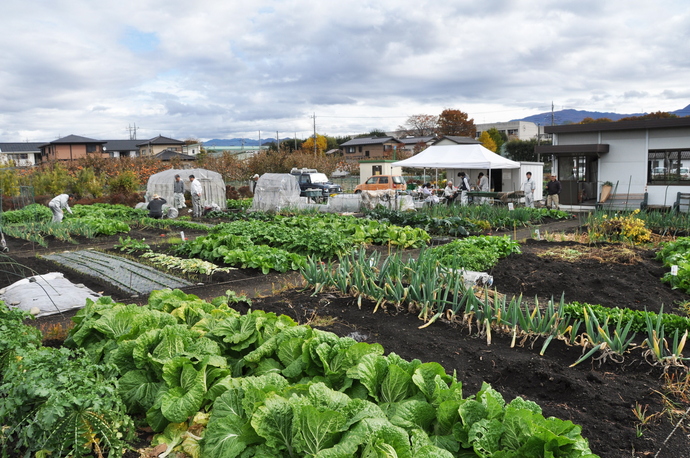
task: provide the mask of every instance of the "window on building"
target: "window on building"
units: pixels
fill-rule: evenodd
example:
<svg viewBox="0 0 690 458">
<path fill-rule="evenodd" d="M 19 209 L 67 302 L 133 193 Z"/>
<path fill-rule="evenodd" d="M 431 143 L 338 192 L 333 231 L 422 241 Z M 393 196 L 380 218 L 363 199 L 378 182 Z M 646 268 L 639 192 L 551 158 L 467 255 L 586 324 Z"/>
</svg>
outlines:
<svg viewBox="0 0 690 458">
<path fill-rule="evenodd" d="M 650 150 L 648 153 L 647 180 L 648 184 L 660 184 L 664 185 L 671 184 L 681 184 L 685 185 L 690 183 L 690 149 L 676 149 L 672 150 Z"/>
<path fill-rule="evenodd" d="M 384 144 L 383 147 L 383 151 L 390 151 L 392 149 L 392 145 L 388 145 Z"/>
<path fill-rule="evenodd" d="M 359 146 L 359 152 L 361 153 L 363 149 L 363 147 L 361 146 Z"/>
<path fill-rule="evenodd" d="M 381 175 L 382 173 L 382 166 L 380 165 L 375 165 L 377 166 L 372 166 L 372 175 Z"/>
<path fill-rule="evenodd" d="M 96 152 L 97 148 L 97 145 L 93 144 L 87 144 L 86 147 L 86 152 L 88 153 L 92 153 Z"/>
<path fill-rule="evenodd" d="M 27 160 L 28 158 L 28 154 L 24 153 L 23 154 L 19 154 L 18 157 L 21 160 Z"/>
<path fill-rule="evenodd" d="M 356 148 L 353 146 L 349 146 L 351 147 L 348 147 L 346 152 L 349 153 L 354 153 L 356 152 Z"/>
<path fill-rule="evenodd" d="M 365 157 L 370 157 L 370 155 L 369 151 L 365 151 Z"/>
</svg>

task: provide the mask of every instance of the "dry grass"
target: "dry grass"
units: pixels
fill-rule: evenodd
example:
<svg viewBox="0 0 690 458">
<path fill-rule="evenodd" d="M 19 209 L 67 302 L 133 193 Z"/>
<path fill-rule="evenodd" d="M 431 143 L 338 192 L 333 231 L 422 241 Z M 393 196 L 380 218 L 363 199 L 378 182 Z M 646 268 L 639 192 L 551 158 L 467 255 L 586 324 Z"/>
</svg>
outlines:
<svg viewBox="0 0 690 458">
<path fill-rule="evenodd" d="M 41 324 L 37 325 L 37 328 L 41 333 L 43 337 L 43 341 L 60 340 L 65 340 L 67 337 L 70 330 L 74 327 L 74 323 L 72 322 L 68 325 L 63 325 L 62 323 L 48 324 Z"/>
<path fill-rule="evenodd" d="M 568 262 L 579 262 L 585 260 L 594 260 L 603 263 L 611 263 L 629 265 L 633 265 L 641 262 L 641 258 L 635 250 L 621 245 L 609 246 L 588 246 L 584 245 L 576 248 L 570 247 L 556 247 L 550 248 L 537 254 L 537 256 L 550 259 Z"/>
<path fill-rule="evenodd" d="M 312 314 L 304 324 L 308 325 L 312 327 L 328 327 L 333 325 L 337 322 L 337 318 L 331 316 L 325 315 L 318 315 L 315 310 Z"/>
</svg>

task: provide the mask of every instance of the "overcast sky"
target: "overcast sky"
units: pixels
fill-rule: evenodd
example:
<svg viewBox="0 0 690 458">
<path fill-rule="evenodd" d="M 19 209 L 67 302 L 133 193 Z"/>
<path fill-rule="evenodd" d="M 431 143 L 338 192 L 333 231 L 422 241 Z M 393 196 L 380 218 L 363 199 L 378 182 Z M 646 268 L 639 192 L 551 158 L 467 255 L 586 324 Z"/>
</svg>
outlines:
<svg viewBox="0 0 690 458">
<path fill-rule="evenodd" d="M 463 110 L 477 123 L 507 121 L 555 109 L 570 109 L 628 113 L 677 110 L 690 104 L 690 1 L 627 0 L 280 0 L 2 0 L 0 38 L 0 142 L 47 141 L 71 134 L 100 139 L 129 139 L 129 127 L 136 125 L 138 140 L 163 135 L 178 139 L 197 138 L 270 137 L 308 137 L 316 114 L 316 132 L 334 136 L 367 132 L 373 129 L 393 130 L 412 114 L 439 114 L 445 107 Z"/>
</svg>

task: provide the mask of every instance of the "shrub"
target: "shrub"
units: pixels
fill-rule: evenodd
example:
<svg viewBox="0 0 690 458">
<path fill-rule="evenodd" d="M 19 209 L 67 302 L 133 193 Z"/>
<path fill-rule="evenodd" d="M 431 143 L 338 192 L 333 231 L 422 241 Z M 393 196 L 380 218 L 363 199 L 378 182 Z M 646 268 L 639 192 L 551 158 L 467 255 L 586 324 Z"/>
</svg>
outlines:
<svg viewBox="0 0 690 458">
<path fill-rule="evenodd" d="M 140 182 L 136 174 L 132 171 L 126 170 L 110 180 L 109 187 L 109 193 L 112 195 L 121 194 L 126 196 L 135 193 L 139 190 Z"/>
</svg>

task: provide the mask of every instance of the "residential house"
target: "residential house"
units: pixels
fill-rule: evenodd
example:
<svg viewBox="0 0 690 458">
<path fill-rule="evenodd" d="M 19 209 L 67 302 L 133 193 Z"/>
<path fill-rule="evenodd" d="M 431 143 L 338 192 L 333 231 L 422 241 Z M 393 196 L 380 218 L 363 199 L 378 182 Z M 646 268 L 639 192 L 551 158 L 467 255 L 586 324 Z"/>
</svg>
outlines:
<svg viewBox="0 0 690 458">
<path fill-rule="evenodd" d="M 104 147 L 108 154 L 110 158 L 129 157 L 136 157 L 139 150 L 138 145 L 142 140 L 133 140 L 106 140 Z"/>
<path fill-rule="evenodd" d="M 395 159 L 394 155 L 398 148 L 402 150 L 405 144 L 401 141 L 393 137 L 388 136 L 384 137 L 361 137 L 350 140 L 340 145 L 340 148 L 343 152 L 344 156 L 347 161 L 363 160 L 379 158 L 380 159 Z"/>
<path fill-rule="evenodd" d="M 196 143 L 188 144 L 185 143 L 182 148 L 182 152 L 186 155 L 195 156 L 201 152 L 203 147 L 204 146 L 200 143 Z"/>
<path fill-rule="evenodd" d="M 437 139 L 432 143 L 435 145 L 444 145 L 461 144 L 459 145 L 466 144 L 481 144 L 478 140 L 470 137 L 456 136 L 443 136 Z"/>
<path fill-rule="evenodd" d="M 44 144 L 43 142 L 21 142 L 17 143 L 0 143 L 0 164 L 7 164 L 11 162 L 18 167 L 29 167 L 34 165 L 39 162 L 41 153 L 40 146 Z"/>
<path fill-rule="evenodd" d="M 74 135 L 71 135 L 40 145 L 41 157 L 41 161 L 70 161 L 91 155 L 96 155 L 100 157 L 108 157 L 108 154 L 104 148 L 106 141 L 93 139 Z"/>
<path fill-rule="evenodd" d="M 183 161 L 194 161 L 197 159 L 193 156 L 183 153 L 170 149 L 165 149 L 155 155 L 155 158 L 164 161 L 170 161 L 173 159 L 179 159 Z"/>
<path fill-rule="evenodd" d="M 545 126 L 545 133 L 553 135 L 553 144 L 537 146 L 536 151 L 543 160 L 552 160 L 559 179 L 563 186 L 561 201 L 564 205 L 598 201 L 602 182 L 610 181 L 617 187 L 616 192 L 634 194 L 648 193 L 648 204 L 653 205 L 672 206 L 678 192 L 690 193 L 690 117 L 678 118 L 640 120 L 554 126 Z"/>
<path fill-rule="evenodd" d="M 144 141 L 140 141 L 137 145 L 139 152 L 139 156 L 154 156 L 164 150 L 169 149 L 182 153 L 183 151 L 183 147 L 187 145 L 182 141 L 173 139 L 159 135 L 157 137 Z"/>
<path fill-rule="evenodd" d="M 437 137 L 432 135 L 433 136 L 410 136 L 406 137 L 398 138 L 399 141 L 403 143 L 402 149 L 408 152 L 408 155 L 413 155 L 425 149 L 436 141 Z"/>
</svg>

